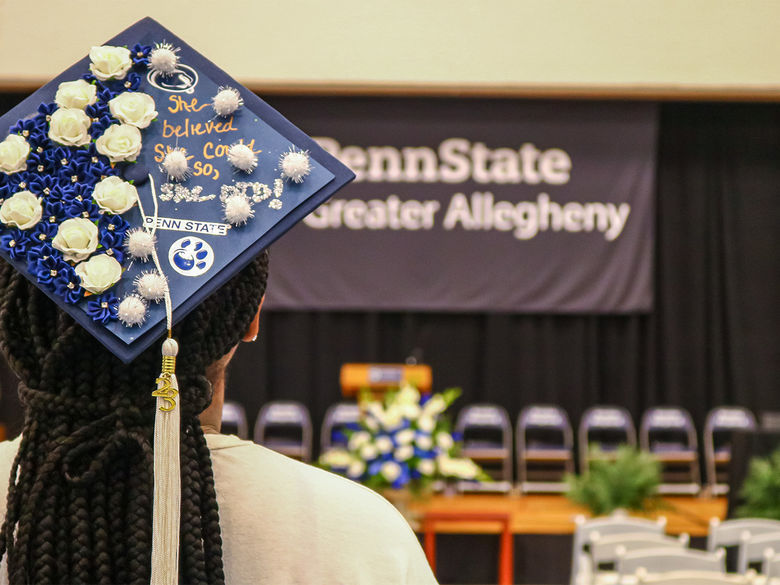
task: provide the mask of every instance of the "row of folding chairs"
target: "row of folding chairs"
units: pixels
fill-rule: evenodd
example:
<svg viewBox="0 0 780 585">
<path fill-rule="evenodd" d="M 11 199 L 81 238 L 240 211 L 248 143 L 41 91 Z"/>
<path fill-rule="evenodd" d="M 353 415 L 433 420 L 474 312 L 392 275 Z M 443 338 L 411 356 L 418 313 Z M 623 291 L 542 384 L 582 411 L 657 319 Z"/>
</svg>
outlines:
<svg viewBox="0 0 780 585">
<path fill-rule="evenodd" d="M 514 444 L 518 486 L 523 492 L 559 492 L 564 490 L 563 474 L 575 470 L 574 435 L 568 415 L 562 407 L 553 405 L 529 405 L 521 411 L 515 425 Z M 654 407 L 644 412 L 640 425 L 639 442 L 641 447 L 654 455 L 664 466 L 664 481 L 660 491 L 667 493 L 697 493 L 701 486 L 697 434 L 689 412 L 679 407 Z M 463 408 L 456 419 L 455 430 L 464 437 L 464 454 L 481 464 L 495 480 L 478 486 L 467 483 L 460 487 L 465 490 L 509 491 L 513 486 L 513 429 L 508 412 L 502 407 L 492 404 L 473 404 Z M 312 460 L 313 425 L 309 411 L 303 403 L 292 401 L 272 401 L 262 407 L 256 420 L 252 436 L 255 442 L 304 461 Z M 632 418 L 626 409 L 616 406 L 601 405 L 588 408 L 581 418 L 578 431 L 580 471 L 587 472 L 592 459 L 610 457 L 621 444 L 637 445 L 637 433 Z M 727 465 L 730 460 L 729 431 L 754 429 L 757 421 L 751 412 L 742 407 L 726 406 L 713 409 L 707 416 L 703 438 L 708 487 L 713 494 L 727 492 Z M 359 407 L 354 403 L 336 403 L 327 409 L 321 427 L 321 452 L 346 441 L 342 428 L 360 419 Z M 226 401 L 223 411 L 223 427 L 243 438 L 250 437 L 247 418 L 242 405 Z"/>
<path fill-rule="evenodd" d="M 619 406 L 602 405 L 589 408 L 583 413 L 578 427 L 579 465 L 581 472 L 587 472 L 593 459 L 613 457 L 618 447 L 624 444 L 640 447 L 654 455 L 663 465 L 662 493 L 698 493 L 701 488 L 700 465 L 697 434 L 690 414 L 684 408 L 667 406 L 651 408 L 645 411 L 641 419 L 638 441 L 633 419 L 627 410 Z M 557 492 L 566 488 L 561 479 L 564 472 L 573 472 L 575 467 L 574 432 L 565 409 L 555 405 L 530 405 L 520 412 L 515 425 L 514 441 L 518 486 L 524 492 Z M 500 461 L 498 468 L 493 467 L 495 479 L 504 484 L 512 481 L 512 426 L 507 410 L 495 404 L 477 404 L 465 407 L 457 417 L 456 428 L 464 436 L 464 453 L 486 466 Z M 716 495 L 728 491 L 727 473 L 730 456 L 730 433 L 736 430 L 751 430 L 756 428 L 756 417 L 744 407 L 724 406 L 713 409 L 707 416 L 703 436 L 708 490 Z"/>
<path fill-rule="evenodd" d="M 603 585 L 626 582 L 644 582 L 641 576 L 683 571 L 709 573 L 709 581 L 703 578 L 695 581 L 690 573 L 687 583 L 724 582 L 726 566 L 725 548 L 738 548 L 737 574 L 729 577 L 734 582 L 750 582 L 758 569 L 763 575 L 763 583 L 780 576 L 780 521 L 761 519 L 743 519 L 720 522 L 714 518 L 710 524 L 706 551 L 688 549 L 689 540 L 686 534 L 673 537 L 665 535 L 666 519 L 651 520 L 630 517 L 619 512 L 610 516 L 590 519 L 577 516 L 573 544 L 571 585 Z"/>
</svg>

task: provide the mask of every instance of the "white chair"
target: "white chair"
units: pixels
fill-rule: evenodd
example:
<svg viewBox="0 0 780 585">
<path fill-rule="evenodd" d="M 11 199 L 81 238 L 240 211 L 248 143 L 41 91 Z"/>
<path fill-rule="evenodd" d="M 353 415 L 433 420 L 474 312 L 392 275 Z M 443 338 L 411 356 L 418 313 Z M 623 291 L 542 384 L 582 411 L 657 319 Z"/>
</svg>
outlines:
<svg viewBox="0 0 780 585">
<path fill-rule="evenodd" d="M 575 516 L 575 528 L 573 542 L 571 584 L 573 585 L 586 574 L 590 574 L 590 571 L 585 572 L 581 570 L 582 564 L 590 562 L 590 558 L 585 551 L 585 547 L 590 543 L 590 534 L 597 532 L 602 536 L 614 534 L 625 534 L 648 533 L 663 534 L 666 526 L 666 517 L 659 517 L 656 521 L 639 518 L 633 518 L 620 511 L 609 516 L 587 519 L 581 515 Z"/>
<path fill-rule="evenodd" d="M 742 536 L 738 552 L 737 571 L 743 575 L 747 572 L 751 563 L 760 563 L 764 560 L 766 551 L 776 552 L 780 552 L 780 531 L 761 534 L 755 534 L 745 531 Z"/>
<path fill-rule="evenodd" d="M 636 574 L 638 570 L 643 569 L 650 573 L 660 573 L 670 571 L 704 571 L 725 572 L 725 549 L 719 549 L 714 552 L 708 552 L 690 549 L 661 548 L 657 549 L 644 549 L 627 552 L 619 556 L 617 562 L 617 570 L 620 577 Z"/>
<path fill-rule="evenodd" d="M 592 566 L 594 572 L 592 581 L 598 585 L 607 585 L 617 583 L 619 575 L 613 570 L 619 556 L 635 550 L 668 548 L 685 549 L 689 543 L 689 537 L 686 533 L 676 537 L 653 533 L 630 533 L 614 534 L 603 536 L 597 532 L 593 532 L 590 536 L 589 552 Z"/>
<path fill-rule="evenodd" d="M 225 401 L 223 405 L 222 414 L 222 425 L 223 433 L 230 434 L 234 432 L 240 439 L 248 439 L 248 423 L 244 407 L 239 403 L 231 401 Z"/>
<path fill-rule="evenodd" d="M 780 532 L 780 521 L 767 519 L 754 518 L 738 519 L 722 521 L 716 518 L 712 518 L 709 524 L 709 528 L 707 540 L 707 550 L 712 551 L 720 547 L 739 546 L 742 541 L 744 533 L 747 532 L 751 536 L 773 532 Z"/>
<path fill-rule="evenodd" d="M 762 572 L 766 577 L 768 583 L 776 582 L 780 584 L 780 552 L 767 550 L 769 551 L 765 551 L 765 556 L 762 567 Z"/>
<path fill-rule="evenodd" d="M 706 571 L 672 571 L 656 574 L 650 574 L 643 571 L 638 571 L 636 575 L 637 585 L 748 585 L 754 582 L 754 575 L 737 575 Z"/>
</svg>

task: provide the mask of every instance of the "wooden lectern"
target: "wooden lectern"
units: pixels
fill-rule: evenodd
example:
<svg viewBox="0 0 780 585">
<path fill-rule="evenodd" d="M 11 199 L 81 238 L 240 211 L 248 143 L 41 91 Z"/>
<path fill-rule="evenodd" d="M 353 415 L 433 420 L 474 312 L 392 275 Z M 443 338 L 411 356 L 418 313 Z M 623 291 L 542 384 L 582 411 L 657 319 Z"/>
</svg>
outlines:
<svg viewBox="0 0 780 585">
<path fill-rule="evenodd" d="M 376 397 L 380 397 L 388 390 L 397 388 L 406 382 L 410 383 L 422 393 L 429 393 L 432 388 L 432 372 L 430 366 L 426 365 L 353 363 L 348 363 L 341 366 L 340 377 L 342 396 L 349 398 L 355 398 L 362 390 L 368 390 Z"/>
</svg>

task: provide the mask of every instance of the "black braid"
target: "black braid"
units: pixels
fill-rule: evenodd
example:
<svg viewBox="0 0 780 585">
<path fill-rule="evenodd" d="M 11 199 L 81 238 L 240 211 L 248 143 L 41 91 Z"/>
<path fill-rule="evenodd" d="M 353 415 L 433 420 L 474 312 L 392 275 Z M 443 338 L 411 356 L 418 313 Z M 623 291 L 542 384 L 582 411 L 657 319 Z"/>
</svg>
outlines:
<svg viewBox="0 0 780 585">
<path fill-rule="evenodd" d="M 0 349 L 21 380 L 19 393 L 26 412 L 22 438 L 10 476 L 5 518 L 0 529 L 0 558 L 7 554 L 10 583 L 55 583 L 146 584 L 150 579 L 153 470 L 152 448 L 155 400 L 150 395 L 160 368 L 160 343 L 156 343 L 130 364 L 123 364 L 9 265 L 0 261 Z M 205 376 L 207 367 L 229 352 L 249 326 L 265 291 L 268 265 L 267 252 L 262 254 L 173 328 L 180 345 L 177 369 L 181 399 L 181 463 L 182 485 L 180 579 L 183 584 L 224 585 L 221 535 L 211 459 L 197 416 L 211 401 L 211 387 Z"/>
</svg>

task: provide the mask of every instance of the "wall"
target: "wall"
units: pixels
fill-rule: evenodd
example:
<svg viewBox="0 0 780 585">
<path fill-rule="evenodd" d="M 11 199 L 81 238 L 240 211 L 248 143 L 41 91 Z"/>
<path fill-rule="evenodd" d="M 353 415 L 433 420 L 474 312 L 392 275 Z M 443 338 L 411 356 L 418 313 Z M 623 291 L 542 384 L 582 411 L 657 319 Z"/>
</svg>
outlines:
<svg viewBox="0 0 780 585">
<path fill-rule="evenodd" d="M 474 84 L 494 91 L 522 92 L 540 88 L 615 90 L 642 89 L 673 94 L 685 89 L 760 94 L 771 99 L 780 99 L 780 44 L 776 40 L 776 23 L 780 21 L 780 2 L 769 0 L 738 2 L 731 0 L 501 0 L 464 1 L 440 0 L 396 0 L 382 3 L 350 0 L 278 2 L 243 0 L 213 2 L 209 0 L 136 0 L 132 2 L 36 1 L 0 0 L 0 87 L 36 87 L 84 55 L 90 44 L 100 44 L 144 15 L 154 17 L 254 89 L 294 84 L 305 86 L 372 84 L 443 86 L 450 89 Z"/>
</svg>

